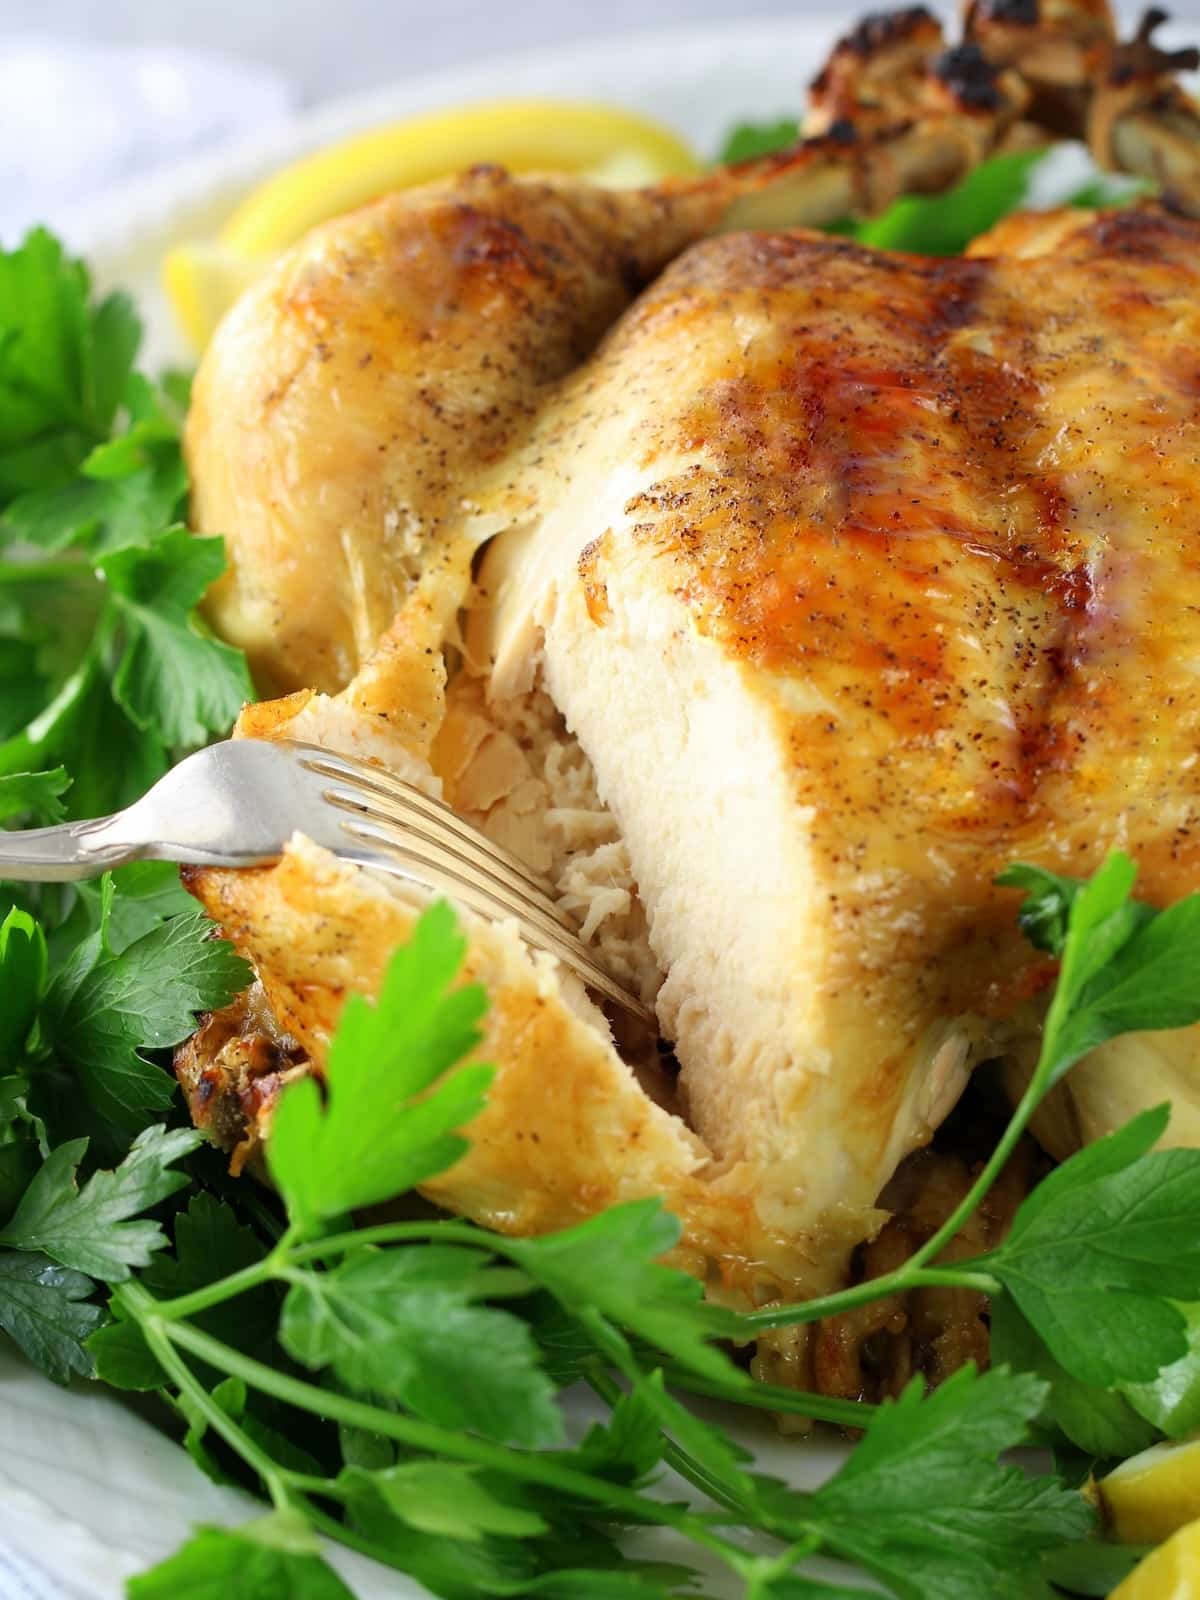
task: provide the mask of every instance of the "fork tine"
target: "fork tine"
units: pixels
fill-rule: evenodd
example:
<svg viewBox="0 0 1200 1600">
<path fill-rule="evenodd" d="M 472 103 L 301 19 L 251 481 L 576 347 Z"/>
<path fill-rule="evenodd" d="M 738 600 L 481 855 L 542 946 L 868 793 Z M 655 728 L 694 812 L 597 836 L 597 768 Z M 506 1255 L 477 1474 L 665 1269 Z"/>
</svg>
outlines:
<svg viewBox="0 0 1200 1600">
<path fill-rule="evenodd" d="M 440 825 L 421 811 L 409 811 L 403 803 L 359 784 L 348 784 L 340 779 L 322 791 L 326 802 L 348 811 L 356 811 L 402 830 L 412 838 L 419 838 L 436 850 L 446 850 L 471 864 L 491 881 L 532 901 L 551 917 L 562 918 L 562 913 L 538 880 L 510 866 L 506 858 L 492 853 L 490 839 L 472 829 L 472 838 Z"/>
<path fill-rule="evenodd" d="M 361 794 L 332 788 L 324 790 L 323 799 L 351 817 L 367 819 L 377 827 L 388 830 L 390 839 L 413 853 L 414 858 L 438 856 L 460 869 L 465 863 L 496 897 L 522 907 L 522 914 L 537 914 L 573 936 L 578 936 L 576 927 L 562 910 L 526 880 L 505 872 L 503 865 L 490 862 L 486 847 L 460 845 L 458 839 L 443 837 L 363 798 Z"/>
<path fill-rule="evenodd" d="M 366 848 L 359 859 L 451 896 L 488 918 L 500 914 L 516 918 L 527 941 L 548 952 L 572 969 L 585 983 L 657 1031 L 657 1020 L 652 1010 L 614 981 L 601 967 L 579 937 L 577 927 L 551 897 L 552 885 L 504 848 L 494 843 L 442 802 L 380 768 L 313 746 L 291 743 L 291 754 L 308 773 L 330 781 L 320 798 L 335 811 L 341 812 L 340 831 Z M 379 851 L 387 851 L 389 862 L 379 860 Z"/>
<path fill-rule="evenodd" d="M 480 874 L 471 863 L 466 863 L 453 851 L 444 847 L 414 840 L 403 825 L 355 811 L 347 813 L 342 823 L 343 829 L 350 837 L 386 846 L 397 855 L 418 865 L 423 863 L 470 886 L 473 890 L 507 913 L 531 923 L 547 938 L 577 940 L 577 932 L 560 912 L 551 916 L 522 894 Z"/>
<path fill-rule="evenodd" d="M 553 884 L 506 848 L 481 834 L 478 828 L 467 822 L 446 803 L 385 771 L 344 756 L 331 754 L 313 747 L 295 746 L 302 753 L 301 762 L 309 770 L 367 790 L 450 837 L 477 861 L 495 874 L 502 864 L 511 877 L 552 903 Z"/>
<path fill-rule="evenodd" d="M 368 818 L 348 814 L 342 826 L 347 835 L 367 847 L 357 858 L 364 864 L 392 871 L 420 886 L 447 894 L 486 918 L 494 919 L 498 912 L 518 921 L 523 939 L 559 959 L 591 987 L 657 1031 L 657 1020 L 652 1010 L 614 981 L 593 959 L 574 931 L 556 920 L 548 919 L 534 907 L 505 890 L 485 885 L 463 870 L 449 851 L 447 860 L 431 861 L 427 848 L 417 849 L 406 843 L 401 825 L 384 826 Z M 396 864 L 379 859 L 383 850 Z"/>
<path fill-rule="evenodd" d="M 306 744 L 248 739 L 219 743 L 188 756 L 132 805 L 110 817 L 5 835 L 0 841 L 3 876 L 45 881 L 82 879 L 127 862 L 149 858 L 233 869 L 276 862 L 297 830 L 343 858 L 395 874 L 436 893 L 445 893 L 484 918 L 513 917 L 525 942 L 553 955 L 593 990 L 657 1031 L 655 1013 L 608 975 L 580 939 L 572 922 L 550 897 L 547 884 L 439 802 L 386 773 Z"/>
</svg>

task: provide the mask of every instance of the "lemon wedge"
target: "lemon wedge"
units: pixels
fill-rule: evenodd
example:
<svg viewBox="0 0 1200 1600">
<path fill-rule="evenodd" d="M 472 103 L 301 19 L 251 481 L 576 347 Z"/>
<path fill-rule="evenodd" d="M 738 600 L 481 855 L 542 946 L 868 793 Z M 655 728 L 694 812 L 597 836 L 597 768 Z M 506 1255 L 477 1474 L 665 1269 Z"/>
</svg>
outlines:
<svg viewBox="0 0 1200 1600">
<path fill-rule="evenodd" d="M 238 253 L 215 241 L 183 244 L 166 253 L 162 266 L 163 283 L 168 301 L 187 340 L 196 351 L 202 350 L 223 314 L 262 270 L 264 262 Z"/>
<path fill-rule="evenodd" d="M 1188 1441 L 1160 1443 L 1128 1459 L 1095 1485 L 1095 1492 L 1108 1517 L 1114 1535 L 1125 1543 L 1156 1544 L 1169 1538 L 1187 1524 L 1200 1519 L 1200 1437 Z"/>
<path fill-rule="evenodd" d="M 1133 1572 L 1112 1591 L 1110 1600 L 1200 1600 L 1200 1520 L 1183 1528 L 1140 1563 Z"/>
<path fill-rule="evenodd" d="M 522 100 L 485 103 L 413 118 L 363 132 L 300 160 L 265 181 L 239 205 L 214 241 L 181 244 L 168 252 L 163 267 L 165 291 L 185 334 L 199 351 L 225 310 L 266 265 L 316 224 L 365 204 L 388 192 L 437 179 L 486 160 L 516 172 L 543 171 L 569 172 L 612 187 L 632 187 L 700 169 L 695 153 L 671 129 L 637 114 L 598 103 Z"/>
<path fill-rule="evenodd" d="M 515 171 L 566 171 L 623 187 L 651 183 L 667 175 L 697 170 L 698 162 L 688 146 L 668 128 L 642 116 L 602 104 L 525 100 L 486 103 L 418 117 L 362 133 L 303 159 L 268 180 L 238 207 L 221 232 L 221 242 L 241 254 L 275 254 L 320 221 L 357 207 L 386 192 L 426 182 L 486 160 Z"/>
</svg>

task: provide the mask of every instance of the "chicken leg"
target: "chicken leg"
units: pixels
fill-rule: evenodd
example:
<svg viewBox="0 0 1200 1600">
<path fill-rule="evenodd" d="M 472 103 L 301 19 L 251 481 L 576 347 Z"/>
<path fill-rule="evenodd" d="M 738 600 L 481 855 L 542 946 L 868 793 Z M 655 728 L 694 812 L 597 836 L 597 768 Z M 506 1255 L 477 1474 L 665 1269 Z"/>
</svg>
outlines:
<svg viewBox="0 0 1200 1600">
<path fill-rule="evenodd" d="M 749 227 L 816 226 L 881 208 L 899 193 L 941 189 L 969 170 L 1023 103 L 1013 84 L 981 110 L 947 83 L 907 125 L 862 137 L 838 126 L 784 154 L 640 191 L 615 192 L 567 179 L 514 179 L 496 168 L 480 167 L 450 182 L 393 195 L 315 230 L 245 294 L 219 328 L 197 375 L 186 438 L 195 529 L 224 534 L 231 566 L 209 599 L 209 616 L 221 635 L 246 650 L 259 687 L 270 694 L 311 687 L 332 693 L 350 681 L 418 581 L 445 627 L 465 595 L 473 552 L 503 521 L 478 514 L 477 480 L 521 440 L 552 387 L 585 359 L 638 293 L 683 249 L 706 235 Z"/>
</svg>

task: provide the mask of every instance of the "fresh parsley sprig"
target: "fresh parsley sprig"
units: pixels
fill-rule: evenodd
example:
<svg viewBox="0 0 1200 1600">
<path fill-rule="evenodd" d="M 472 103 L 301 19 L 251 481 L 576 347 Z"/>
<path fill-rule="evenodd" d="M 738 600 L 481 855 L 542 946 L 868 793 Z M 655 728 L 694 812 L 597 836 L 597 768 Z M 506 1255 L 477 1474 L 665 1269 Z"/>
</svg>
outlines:
<svg viewBox="0 0 1200 1600">
<path fill-rule="evenodd" d="M 99 1306 L 85 1303 L 95 1289 L 94 1278 L 113 1283 L 129 1278 L 132 1267 L 145 1265 L 168 1241 L 157 1223 L 138 1216 L 189 1181 L 171 1165 L 200 1141 L 193 1131 L 150 1128 L 141 1135 L 123 1162 L 113 1171 L 95 1171 L 82 1187 L 77 1185 L 77 1169 L 86 1152 L 87 1140 L 77 1140 L 52 1151 L 36 1172 L 0 1235 L 0 1326 L 50 1377 L 64 1383 L 73 1371 L 89 1377 L 94 1369 L 82 1343 L 107 1319 Z"/>
<path fill-rule="evenodd" d="M 86 270 L 48 232 L 36 230 L 0 262 L 0 826 L 37 825 L 110 812 L 138 795 L 164 771 L 176 751 L 227 729 L 251 687 L 240 653 L 211 638 L 193 609 L 224 564 L 220 539 L 195 539 L 182 527 L 188 484 L 179 441 L 186 387 L 176 378 L 155 385 L 135 369 L 142 327 L 125 295 L 94 296 Z M 4 1243 L 23 1253 L 1 1255 L 0 1321 L 32 1358 L 58 1379 L 91 1369 L 80 1342 L 104 1317 L 88 1299 L 97 1275 L 111 1280 L 122 1252 L 139 1267 L 164 1240 L 156 1224 L 131 1219 L 186 1180 L 159 1163 L 162 1152 L 193 1136 L 151 1131 L 176 1098 L 171 1077 L 146 1053 L 171 1047 L 193 1030 L 198 1012 L 226 1003 L 246 981 L 247 969 L 210 931 L 168 866 L 131 867 L 103 886 L 0 886 L 0 1221 Z M 75 1193 L 73 1171 L 82 1159 L 90 1174 Z M 93 1229 L 96 1255 L 83 1260 Z"/>
<path fill-rule="evenodd" d="M 1046 1094 L 1085 1053 L 1121 1033 L 1179 1028 L 1200 1020 L 1200 895 L 1192 895 L 1161 912 L 1131 898 L 1136 869 L 1127 857 L 1115 852 L 1086 884 L 1060 879 L 1039 869 L 1013 867 L 998 881 L 1028 891 L 1024 922 L 1060 961 L 1059 980 L 1045 1020 L 1039 1059 L 1021 1100 L 981 1172 L 946 1221 L 897 1271 L 820 1299 L 789 1307 L 769 1307 L 742 1319 L 751 1328 L 815 1321 L 889 1294 L 929 1285 L 962 1286 L 994 1295 L 1007 1286 L 1054 1353 L 1086 1383 L 1136 1380 L 1186 1352 L 1185 1322 L 1171 1300 L 1200 1298 L 1200 1256 L 1194 1246 L 1200 1223 L 1200 1152 L 1146 1153 L 1166 1127 L 1166 1110 L 1147 1113 L 1121 1132 L 1073 1156 L 1021 1204 L 1007 1243 L 988 1256 L 930 1267 L 986 1197 Z M 1095 1320 L 1100 1301 L 1070 1296 L 1069 1285 L 1087 1281 L 1100 1256 L 1107 1265 L 1095 1283 L 1139 1298 L 1128 1318 L 1148 1318 L 1146 1353 L 1141 1355 L 1128 1324 L 1118 1352 L 1101 1355 Z M 1045 1298 L 1047 1263 L 1062 1264 L 1076 1251 L 1081 1269 L 1066 1276 L 1061 1297 Z M 1094 1238 L 1080 1229 L 1078 1218 L 1104 1206 L 1110 1219 Z M 1104 1314 L 1119 1318 L 1126 1306 L 1104 1300 Z"/>
<path fill-rule="evenodd" d="M 224 564 L 222 540 L 193 538 L 184 528 L 187 482 L 180 446 L 180 384 L 153 384 L 135 370 L 141 326 L 125 295 L 94 298 L 86 269 L 43 230 L 34 230 L 19 247 L 0 257 L 0 594 L 0 822 L 41 817 L 64 794 L 66 772 L 75 779 L 64 802 L 73 816 L 105 815 L 139 795 L 165 770 L 174 752 L 226 731 L 252 690 L 242 655 L 211 636 L 194 609 Z"/>
<path fill-rule="evenodd" d="M 463 1148 L 452 1117 L 477 1099 L 479 993 L 456 979 L 464 942 L 445 905 L 423 916 L 411 943 L 396 953 L 375 1002 L 354 1000 L 330 1054 L 327 1098 L 301 1085 L 286 1090 L 276 1115 L 305 1120 L 271 1160 L 290 1223 L 272 1247 L 165 1297 L 147 1274 L 115 1283 L 114 1322 L 88 1341 L 99 1375 L 117 1386 L 162 1389 L 185 1408 L 195 1455 L 214 1469 L 207 1433 L 263 1488 L 288 1527 L 302 1523 L 413 1574 L 439 1594 L 676 1595 L 687 1572 L 626 1562 L 611 1536 L 620 1526 L 657 1525 L 718 1560 L 759 1600 L 844 1592 L 804 1576 L 799 1564 L 820 1549 L 858 1563 L 902 1596 L 1006 1596 L 1046 1551 L 1080 1541 L 1093 1517 L 1078 1493 L 998 1464 L 997 1454 L 1025 1438 L 1046 1404 L 1049 1385 L 1035 1377 L 965 1372 L 927 1400 L 915 1383 L 899 1403 L 858 1412 L 866 1438 L 832 1482 L 810 1496 L 764 1477 L 723 1432 L 676 1400 L 664 1384 L 663 1363 L 732 1397 L 749 1397 L 756 1387 L 720 1348 L 738 1320 L 705 1305 L 695 1280 L 660 1263 L 679 1239 L 679 1225 L 654 1201 L 633 1202 L 557 1235 L 525 1240 L 492 1235 L 466 1222 L 433 1219 L 341 1227 L 348 1206 L 380 1202 L 395 1185 L 381 1160 L 348 1174 L 334 1128 L 374 1128 L 386 1143 L 395 1173 L 431 1172 L 430 1149 L 449 1165 Z M 612 1410 L 610 1424 L 575 1448 L 563 1447 L 563 1415 L 537 1339 L 539 1308 L 552 1302 L 590 1354 L 564 1368 L 563 1382 L 581 1370 Z M 344 1456 L 341 1470 L 286 1460 L 268 1444 L 246 1396 L 341 1427 Z M 236 1305 L 282 1291 L 278 1359 L 236 1337 Z M 209 1556 L 224 1536 L 237 1551 L 260 1533 L 208 1530 L 136 1591 L 151 1595 Z M 652 1493 L 659 1464 L 680 1473 L 704 1499 L 696 1510 Z M 288 1553 L 254 1558 L 329 1581 L 317 1551 L 288 1543 Z M 769 1554 L 749 1553 L 741 1539 L 748 1529 L 775 1546 Z M 937 1589 L 913 1576 L 931 1548 Z M 914 1513 L 925 1486 L 939 1509 Z M 457 1546 L 438 1536 L 453 1526 Z"/>
<path fill-rule="evenodd" d="M 209 1199 L 196 1219 L 215 1240 L 210 1271 L 187 1241 L 191 1213 L 178 1219 L 181 1271 L 173 1276 L 160 1252 L 131 1280 L 129 1218 L 109 1224 L 91 1199 L 86 1263 L 49 1227 L 27 1227 L 26 1243 L 64 1272 L 104 1257 L 117 1320 L 87 1340 L 98 1374 L 116 1386 L 162 1390 L 187 1416 L 189 1448 L 208 1471 L 249 1473 L 295 1536 L 253 1559 L 324 1585 L 330 1577 L 310 1534 L 319 1531 L 414 1575 L 439 1594 L 679 1594 L 687 1573 L 625 1563 L 611 1534 L 622 1526 L 657 1525 L 718 1560 L 759 1600 L 835 1592 L 802 1574 L 803 1559 L 820 1550 L 858 1564 L 903 1600 L 1004 1596 L 1026 1581 L 1036 1593 L 1043 1559 L 1078 1546 L 1093 1516 L 1074 1489 L 999 1464 L 1000 1452 L 1067 1416 L 1078 1395 L 1104 1396 L 1110 1439 L 1134 1442 L 1141 1424 L 1119 1385 L 1149 1381 L 1187 1349 L 1185 1321 L 1166 1296 L 1192 1295 L 1196 1256 L 1176 1251 L 1165 1275 L 1164 1219 L 1200 1205 L 1200 1155 L 1151 1151 L 1164 1119 L 1153 1112 L 1063 1165 L 1022 1207 L 1006 1244 L 978 1260 L 937 1267 L 938 1240 L 895 1280 L 984 1285 L 1027 1333 L 1004 1348 L 1025 1371 L 964 1372 L 927 1398 L 915 1382 L 898 1402 L 852 1412 L 866 1436 L 828 1485 L 808 1496 L 762 1476 L 728 1437 L 669 1393 L 662 1369 L 735 1400 L 756 1397 L 753 1381 L 722 1352 L 721 1341 L 772 1320 L 808 1319 L 894 1287 L 886 1278 L 810 1305 L 738 1317 L 705 1305 L 693 1279 L 662 1264 L 680 1231 L 656 1201 L 633 1202 L 557 1235 L 519 1240 L 440 1218 L 346 1227 L 344 1216 L 456 1161 L 489 1073 L 470 1058 L 478 1043 L 482 996 L 456 979 L 464 943 L 448 907 L 437 906 L 393 959 L 376 1001 L 353 999 L 331 1050 L 327 1093 L 303 1082 L 286 1090 L 275 1116 L 287 1132 L 269 1159 L 289 1220 L 270 1248 L 260 1247 Z M 1045 1092 L 1084 1048 L 1131 1025 L 1190 1016 L 1190 903 L 1160 916 L 1132 900 L 1129 865 L 1116 858 L 1085 887 L 1038 876 L 1024 911 L 1061 958 L 1065 977 L 1029 1090 L 969 1200 L 976 1204 Z M 1130 1349 L 1121 1314 L 1081 1361 L 1082 1329 L 1123 1295 L 1150 1300 L 1161 1334 L 1150 1359 Z M 556 1388 L 581 1374 L 612 1410 L 612 1423 L 577 1449 L 566 1448 Z M 208 1531 L 143 1585 L 150 1596 L 198 1561 L 214 1568 L 261 1533 Z M 285 1443 L 303 1419 L 340 1428 L 342 1462 L 294 1453 Z M 549 1305 L 568 1330 L 573 1357 L 547 1367 L 538 1334 Z M 695 1510 L 655 1493 L 655 1468 L 672 1468 L 703 1498 Z M 1105 1295 L 1095 1303 L 1087 1250 L 1103 1262 Z M 746 1530 L 775 1545 L 771 1554 L 747 1553 Z M 237 1308 L 253 1306 L 254 1339 L 244 1339 Z M 60 1314 L 80 1305 L 60 1284 Z M 264 1360 L 277 1317 L 277 1355 Z M 458 1529 L 452 1558 L 443 1529 Z"/>
<path fill-rule="evenodd" d="M 126 1280 L 135 1267 L 147 1266 L 154 1252 L 166 1246 L 167 1240 L 157 1221 L 133 1219 L 188 1183 L 187 1177 L 171 1165 L 202 1142 L 203 1136 L 190 1128 L 171 1131 L 153 1126 L 137 1136 L 127 1156 L 114 1171 L 96 1170 L 81 1188 L 76 1184 L 77 1169 L 86 1153 L 87 1140 L 77 1140 L 60 1146 L 47 1157 L 0 1236 L 0 1246 L 42 1252 L 63 1266 L 114 1283 Z"/>
<path fill-rule="evenodd" d="M 70 1372 L 92 1372 L 81 1342 L 105 1320 L 100 1307 L 86 1303 L 97 1281 L 118 1282 L 168 1242 L 157 1221 L 134 1219 L 189 1182 L 171 1164 L 203 1142 L 191 1129 L 169 1131 L 156 1124 L 174 1097 L 173 1079 L 143 1051 L 178 1043 L 194 1028 L 198 1011 L 226 1003 L 246 981 L 247 969 L 197 912 L 174 916 L 175 895 L 163 892 L 158 873 L 135 875 L 134 886 L 154 892 L 132 895 L 129 909 L 108 879 L 96 894 L 97 929 L 60 962 L 52 958 L 44 929 L 29 913 L 14 906 L 0 925 L 0 1252 L 0 1325 L 47 1375 L 64 1382 Z M 80 1184 L 77 1169 L 86 1161 L 89 1175 Z"/>
</svg>

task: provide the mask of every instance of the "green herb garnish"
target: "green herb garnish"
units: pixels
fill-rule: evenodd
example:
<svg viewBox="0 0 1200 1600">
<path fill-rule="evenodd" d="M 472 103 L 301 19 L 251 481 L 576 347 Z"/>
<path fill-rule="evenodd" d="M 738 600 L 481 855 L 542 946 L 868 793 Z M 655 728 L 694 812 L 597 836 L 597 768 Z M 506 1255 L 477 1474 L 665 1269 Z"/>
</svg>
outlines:
<svg viewBox="0 0 1200 1600">
<path fill-rule="evenodd" d="M 1086 1443 L 1099 1453 L 1113 1440 L 1137 1448 L 1154 1435 L 1118 1387 L 1187 1354 L 1186 1323 L 1167 1297 L 1200 1299 L 1200 1260 L 1190 1216 L 1200 1201 L 1200 1152 L 1151 1152 L 1165 1119 L 1152 1111 L 1064 1164 L 1022 1204 L 1007 1243 L 983 1258 L 931 1266 L 1000 1169 L 999 1155 L 939 1236 L 894 1274 L 817 1301 L 738 1317 L 703 1306 L 694 1280 L 657 1262 L 678 1238 L 678 1225 L 652 1201 L 619 1206 L 565 1234 L 510 1240 L 456 1220 L 385 1222 L 345 1229 L 336 1213 L 385 1197 L 386 1173 L 336 1174 L 322 1127 L 387 1128 L 399 1172 L 458 1157 L 438 1114 L 408 1120 L 408 1096 L 474 1086 L 479 992 L 455 983 L 463 941 L 446 906 L 425 914 L 411 944 L 396 952 L 377 1001 L 355 1000 L 331 1050 L 327 1109 L 309 1084 L 286 1089 L 278 1115 L 317 1120 L 305 1130 L 330 1198 L 319 1203 L 289 1144 L 274 1167 L 289 1211 L 282 1237 L 252 1260 L 231 1259 L 232 1273 L 165 1299 L 122 1269 L 110 1275 L 117 1322 L 88 1341 L 100 1376 L 118 1386 L 163 1388 L 222 1445 L 227 1472 L 248 1471 L 282 1514 L 418 1576 L 440 1594 L 681 1593 L 679 1578 L 621 1565 L 612 1530 L 654 1523 L 721 1560 L 751 1596 L 820 1595 L 796 1567 L 817 1551 L 857 1564 L 903 1600 L 997 1600 L 1041 1583 L 1041 1562 L 1087 1538 L 1093 1514 L 1074 1487 L 999 1463 L 1001 1452 L 1045 1432 L 1089 1386 L 1107 1407 Z M 915 1381 L 898 1402 L 861 1410 L 866 1436 L 827 1485 L 808 1495 L 761 1475 L 719 1427 L 701 1419 L 664 1387 L 664 1371 L 716 1380 L 731 1397 L 749 1397 L 753 1382 L 723 1354 L 720 1341 L 790 1321 L 807 1321 L 919 1283 L 986 1287 L 1022 1330 L 1004 1341 L 1011 1362 L 980 1377 L 967 1368 L 927 1398 Z M 999 1146 L 1009 1150 L 1080 1040 L 1113 1035 L 1121 1018 L 1146 1028 L 1155 1015 L 1200 1017 L 1200 999 L 1183 1001 L 1187 963 L 1200 967 L 1189 925 L 1198 900 L 1158 914 L 1131 899 L 1132 871 L 1116 856 L 1085 886 L 1037 880 L 1067 906 L 1059 948 L 1064 973 L 1030 1089 Z M 576 1330 L 582 1350 L 574 1366 L 615 1409 L 611 1426 L 566 1450 L 554 1379 L 540 1355 L 538 1333 L 548 1299 Z M 266 1446 L 244 1396 L 258 1394 L 295 1430 L 304 1414 L 340 1424 L 342 1444 L 330 1462 L 300 1469 Z M 230 1339 L 238 1301 L 281 1293 L 277 1354 Z M 698 1513 L 649 1493 L 658 1462 L 680 1471 L 709 1501 Z M 206 1531 L 174 1561 L 195 1560 L 217 1540 L 258 1536 Z M 738 1529 L 774 1540 L 776 1555 L 747 1554 Z M 564 1568 L 564 1540 L 592 1551 L 594 1565 Z M 39 1234 L 29 1240 L 65 1267 L 78 1261 Z M 434 1555 L 452 1526 L 471 1554 Z M 1131 1316 L 1154 1333 L 1151 1349 L 1125 1332 Z M 317 1552 L 304 1549 L 305 1570 L 328 1580 Z M 1143 1001 L 1123 1001 L 1134 971 Z M 163 1584 L 183 1568 L 167 1563 L 154 1578 Z"/>
<path fill-rule="evenodd" d="M 226 730 L 252 689 L 241 655 L 208 635 L 192 609 L 224 565 L 220 539 L 193 539 L 183 527 L 187 482 L 181 454 L 177 384 L 154 385 L 133 369 L 142 331 L 130 301 L 120 293 L 95 301 L 85 267 L 67 258 L 56 240 L 39 229 L 14 251 L 0 253 L 0 574 L 0 787 L 0 822 L 49 817 L 66 786 L 56 776 L 62 768 L 75 779 L 65 799 L 71 816 L 104 815 L 141 794 L 167 767 L 174 752 Z"/>
</svg>

